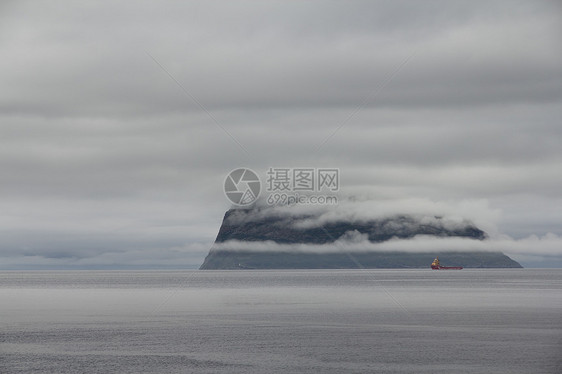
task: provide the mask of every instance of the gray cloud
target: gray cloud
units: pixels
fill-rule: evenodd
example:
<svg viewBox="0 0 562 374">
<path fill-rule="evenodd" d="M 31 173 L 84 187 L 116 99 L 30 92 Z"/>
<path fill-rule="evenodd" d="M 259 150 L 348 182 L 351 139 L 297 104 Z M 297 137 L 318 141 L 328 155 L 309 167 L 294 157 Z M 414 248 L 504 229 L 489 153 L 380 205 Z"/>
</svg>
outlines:
<svg viewBox="0 0 562 374">
<path fill-rule="evenodd" d="M 562 161 L 562 97 L 561 8 L 556 2 L 494 1 L 481 6 L 468 2 L 277 2 L 172 2 L 156 6 L 150 2 L 107 4 L 64 2 L 3 2 L 0 17 L 0 171 L 0 256 L 7 267 L 40 264 L 90 266 L 115 266 L 136 261 L 155 266 L 185 256 L 185 264 L 198 264 L 204 258 L 199 246 L 210 247 L 228 204 L 222 192 L 223 177 L 232 169 L 246 165 L 264 175 L 268 167 L 339 167 L 342 175 L 342 193 L 355 196 L 382 211 L 441 209 L 471 219 L 487 230 L 521 239 L 550 232 L 561 236 L 562 208 L 560 165 Z M 145 52 L 155 57 L 218 121 L 219 127 Z M 228 130 L 249 153 L 245 153 L 221 128 Z M 343 125 L 320 149 L 316 147 Z M 388 81 L 409 56 L 408 62 Z M 182 253 L 171 248 L 189 248 Z"/>
<path fill-rule="evenodd" d="M 446 107 L 553 101 L 560 99 L 560 56 L 556 34 L 561 30 L 559 18 L 548 3 L 528 4 L 496 3 L 483 10 L 466 3 L 449 5 L 438 1 L 432 5 L 412 3 L 393 5 L 384 2 L 341 4 L 323 7 L 315 3 L 271 6 L 250 2 L 247 7 L 222 2 L 203 6 L 195 4 L 176 4 L 156 9 L 145 3 L 122 9 L 113 9 L 103 6 L 74 4 L 24 5 L 17 7 L 8 23 L 11 38 L 5 38 L 6 66 L 11 71 L 4 84 L 9 93 L 3 109 L 16 113 L 34 111 L 43 115 L 125 115 L 132 116 L 195 110 L 193 103 L 189 103 L 144 53 L 147 49 L 158 59 L 203 102 L 213 109 L 239 107 L 263 108 L 355 106 L 411 53 L 417 51 L 413 61 L 369 106 L 400 106 Z"/>
</svg>

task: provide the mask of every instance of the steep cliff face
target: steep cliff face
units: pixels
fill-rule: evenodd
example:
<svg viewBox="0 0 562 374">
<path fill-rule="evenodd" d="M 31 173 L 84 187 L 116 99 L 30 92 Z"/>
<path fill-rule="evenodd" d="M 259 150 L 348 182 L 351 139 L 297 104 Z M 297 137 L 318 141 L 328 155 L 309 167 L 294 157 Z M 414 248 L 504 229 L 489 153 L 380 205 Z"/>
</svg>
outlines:
<svg viewBox="0 0 562 374">
<path fill-rule="evenodd" d="M 272 210 L 247 209 L 227 210 L 213 247 L 202 265 L 200 269 L 250 269 L 345 268 L 427 268 L 435 256 L 439 256 L 443 263 L 452 266 L 510 268 L 522 266 L 500 252 L 433 252 L 422 253 L 366 251 L 345 251 L 326 253 L 295 252 L 287 249 L 292 245 L 308 244 L 319 245 L 334 243 L 352 233 L 361 235 L 372 243 L 380 243 L 394 238 L 401 239 L 409 239 L 419 235 L 425 235 L 437 237 L 456 237 L 482 240 L 486 238 L 486 234 L 469 222 L 454 223 L 448 222 L 438 217 L 425 217 L 399 216 L 365 220 L 344 221 L 330 220 L 320 223 L 317 216 L 309 214 L 293 215 L 276 213 Z M 281 248 L 248 249 L 244 249 L 244 242 L 251 244 L 258 242 L 281 244 Z M 229 246 L 234 240 L 237 244 L 236 248 Z"/>
</svg>

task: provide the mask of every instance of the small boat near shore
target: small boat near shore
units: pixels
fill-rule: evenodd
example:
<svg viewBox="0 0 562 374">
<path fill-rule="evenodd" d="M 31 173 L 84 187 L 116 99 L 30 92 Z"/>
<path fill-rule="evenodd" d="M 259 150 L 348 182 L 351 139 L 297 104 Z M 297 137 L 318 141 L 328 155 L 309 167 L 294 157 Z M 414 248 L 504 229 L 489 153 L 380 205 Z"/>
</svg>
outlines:
<svg viewBox="0 0 562 374">
<path fill-rule="evenodd" d="M 437 256 L 432 263 L 431 265 L 431 269 L 436 270 L 460 270 L 464 268 L 461 266 L 443 266 L 441 265 L 439 260 Z"/>
</svg>

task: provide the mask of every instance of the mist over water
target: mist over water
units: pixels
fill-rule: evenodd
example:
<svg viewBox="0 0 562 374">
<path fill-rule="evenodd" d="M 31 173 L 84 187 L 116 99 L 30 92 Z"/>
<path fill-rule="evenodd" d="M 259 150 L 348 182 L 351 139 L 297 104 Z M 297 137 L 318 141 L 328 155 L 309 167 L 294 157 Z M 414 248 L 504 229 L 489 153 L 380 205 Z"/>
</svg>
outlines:
<svg viewBox="0 0 562 374">
<path fill-rule="evenodd" d="M 0 373 L 108 373 L 366 373 L 558 373 L 562 368 L 560 353 L 562 349 L 562 271 L 541 269 L 435 271 L 422 270 L 209 271 L 98 271 L 0 272 Z"/>
</svg>

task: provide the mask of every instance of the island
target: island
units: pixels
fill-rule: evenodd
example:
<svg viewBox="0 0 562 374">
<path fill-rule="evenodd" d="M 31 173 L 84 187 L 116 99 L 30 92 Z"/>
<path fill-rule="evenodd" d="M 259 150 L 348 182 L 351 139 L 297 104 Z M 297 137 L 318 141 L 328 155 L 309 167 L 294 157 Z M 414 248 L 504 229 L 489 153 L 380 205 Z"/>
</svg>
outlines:
<svg viewBox="0 0 562 374">
<path fill-rule="evenodd" d="M 411 239 L 420 236 L 441 238 L 454 237 L 483 241 L 487 239 L 486 233 L 468 221 L 457 222 L 453 224 L 440 216 L 423 217 L 411 215 L 401 215 L 372 219 L 357 219 L 327 220 L 320 222 L 314 213 L 293 213 L 286 209 L 276 209 L 271 207 L 246 209 L 231 209 L 226 212 L 214 244 L 199 269 L 206 270 L 283 269 L 341 269 L 364 268 L 429 268 L 436 255 L 442 262 L 452 266 L 461 266 L 465 268 L 521 268 L 521 265 L 501 252 L 487 251 L 427 251 L 415 252 L 387 250 L 371 250 L 360 248 L 361 242 L 353 246 L 340 244 L 358 237 L 365 243 L 382 243 L 394 240 Z M 324 247 L 332 249 L 323 252 Z"/>
</svg>

